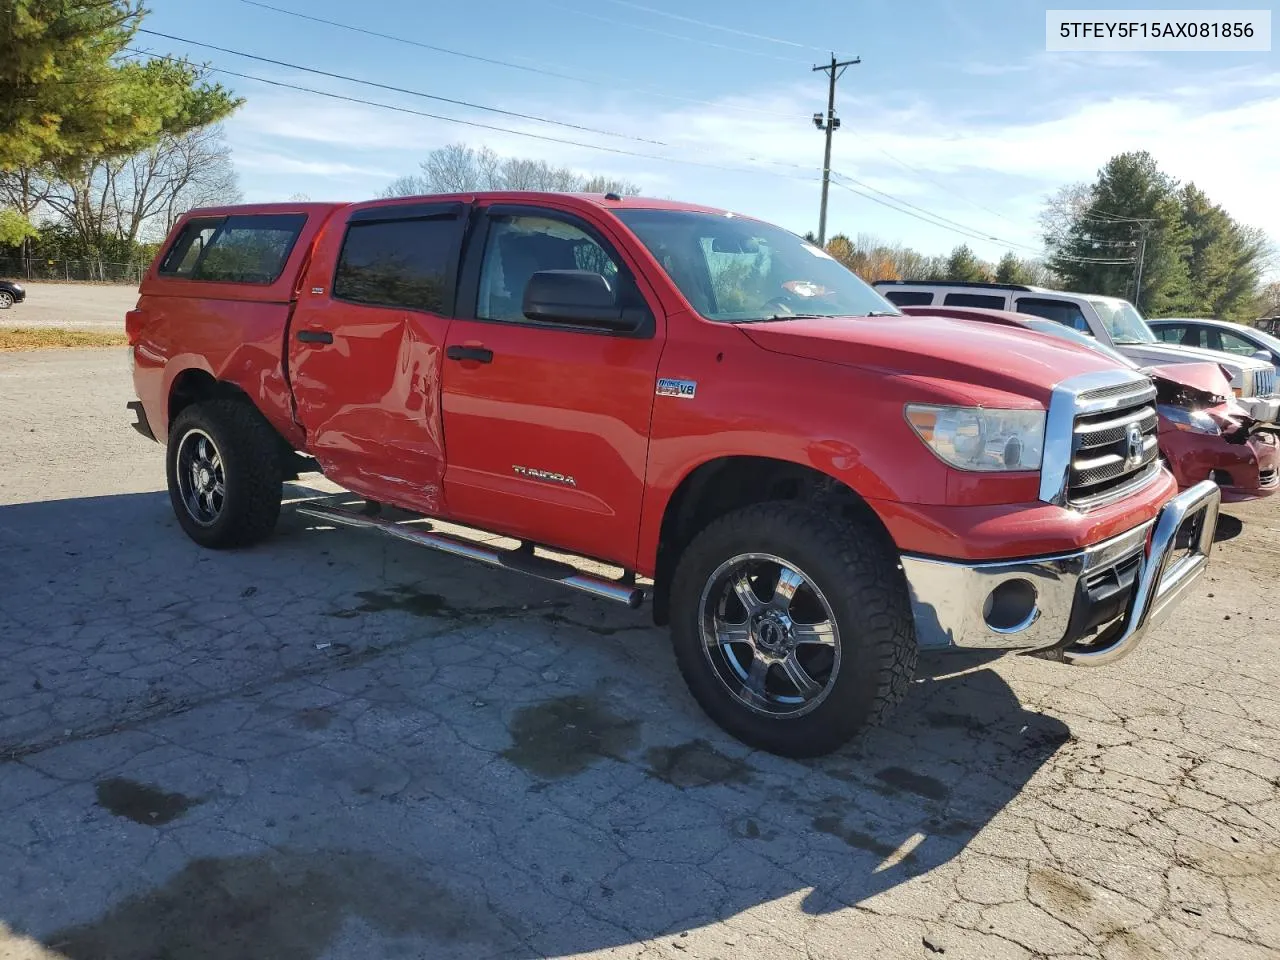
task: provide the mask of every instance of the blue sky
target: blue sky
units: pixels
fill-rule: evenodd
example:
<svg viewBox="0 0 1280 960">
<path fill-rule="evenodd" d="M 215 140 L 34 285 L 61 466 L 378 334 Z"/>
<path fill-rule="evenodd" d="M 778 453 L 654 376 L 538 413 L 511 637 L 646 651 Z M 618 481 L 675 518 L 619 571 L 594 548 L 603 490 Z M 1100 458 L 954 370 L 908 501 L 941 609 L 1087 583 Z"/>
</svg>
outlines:
<svg viewBox="0 0 1280 960">
<path fill-rule="evenodd" d="M 810 69 L 830 53 L 863 58 L 839 83 L 833 169 L 867 187 L 964 226 L 983 240 L 914 218 L 833 184 L 827 233 L 865 233 L 934 253 L 964 242 L 991 259 L 1008 249 L 1030 256 L 1040 249 L 1037 215 L 1046 196 L 1065 183 L 1090 179 L 1111 154 L 1147 148 L 1173 176 L 1194 181 L 1237 217 L 1280 237 L 1280 66 L 1275 53 L 1046 54 L 1044 5 L 1013 0 L 915 0 L 911 3 L 736 0 L 468 0 L 464 3 L 415 3 L 404 0 L 263 0 L 273 6 L 437 46 L 582 77 L 580 82 L 465 59 L 292 17 L 242 0 L 151 0 L 147 29 L 382 83 L 641 138 L 644 142 L 496 115 L 299 72 L 152 36 L 138 36 L 136 45 L 256 76 L 506 128 L 512 133 L 470 128 L 229 77 L 218 77 L 248 102 L 225 126 L 246 200 L 278 200 L 302 192 L 317 200 L 369 198 L 435 148 L 455 141 L 631 179 L 647 194 L 708 203 L 768 219 L 798 231 L 816 229 L 823 141 L 809 117 L 825 107 L 825 76 Z M 533 133 L 649 155 L 631 156 L 519 136 Z"/>
</svg>

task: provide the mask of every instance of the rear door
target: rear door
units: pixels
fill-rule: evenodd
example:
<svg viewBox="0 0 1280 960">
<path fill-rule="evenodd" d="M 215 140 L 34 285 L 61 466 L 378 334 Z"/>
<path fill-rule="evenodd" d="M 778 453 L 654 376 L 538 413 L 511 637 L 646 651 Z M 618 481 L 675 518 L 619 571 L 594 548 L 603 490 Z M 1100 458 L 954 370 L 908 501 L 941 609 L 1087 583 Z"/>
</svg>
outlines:
<svg viewBox="0 0 1280 960">
<path fill-rule="evenodd" d="M 330 226 L 318 245 L 290 327 L 289 364 L 297 421 L 306 431 L 308 448 L 330 479 L 368 497 L 430 513 L 440 513 L 444 465 L 442 424 L 439 403 L 443 353 L 453 308 L 460 251 L 469 204 L 412 200 L 360 205 Z"/>
<path fill-rule="evenodd" d="M 450 516 L 540 543 L 630 566 L 634 563 L 658 365 L 666 324 L 657 300 L 604 216 L 593 222 L 568 209 L 505 203 L 489 206 L 468 245 L 457 316 L 450 329 L 443 378 L 445 432 L 448 452 L 445 488 Z M 638 331 L 623 333 L 529 321 L 521 312 L 524 289 L 535 271 L 584 268 L 604 275 L 624 303 L 646 319 Z"/>
</svg>

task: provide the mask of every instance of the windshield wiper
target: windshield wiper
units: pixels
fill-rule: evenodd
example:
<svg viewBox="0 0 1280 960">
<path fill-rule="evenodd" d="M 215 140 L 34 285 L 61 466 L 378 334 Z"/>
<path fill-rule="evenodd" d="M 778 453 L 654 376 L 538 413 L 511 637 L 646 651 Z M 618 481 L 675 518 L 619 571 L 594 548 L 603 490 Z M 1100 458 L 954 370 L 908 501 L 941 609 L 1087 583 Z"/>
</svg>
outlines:
<svg viewBox="0 0 1280 960">
<path fill-rule="evenodd" d="M 769 316 L 732 321 L 736 325 L 800 319 L 825 319 L 831 315 L 807 314 L 778 314 Z"/>
</svg>

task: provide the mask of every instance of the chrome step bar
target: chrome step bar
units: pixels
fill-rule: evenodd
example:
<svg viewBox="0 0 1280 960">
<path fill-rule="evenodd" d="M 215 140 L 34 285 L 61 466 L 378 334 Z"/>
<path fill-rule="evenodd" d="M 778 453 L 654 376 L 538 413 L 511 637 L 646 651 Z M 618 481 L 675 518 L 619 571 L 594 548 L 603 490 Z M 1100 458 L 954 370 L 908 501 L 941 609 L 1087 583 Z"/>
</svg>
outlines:
<svg viewBox="0 0 1280 960">
<path fill-rule="evenodd" d="M 568 564 L 534 555 L 530 548 L 514 549 L 494 548 L 388 520 L 374 514 L 358 512 L 315 502 L 304 502 L 294 505 L 297 513 L 339 525 L 377 530 L 390 536 L 441 552 L 551 582 L 636 609 L 644 602 L 645 591 L 633 585 L 590 575 Z"/>
</svg>

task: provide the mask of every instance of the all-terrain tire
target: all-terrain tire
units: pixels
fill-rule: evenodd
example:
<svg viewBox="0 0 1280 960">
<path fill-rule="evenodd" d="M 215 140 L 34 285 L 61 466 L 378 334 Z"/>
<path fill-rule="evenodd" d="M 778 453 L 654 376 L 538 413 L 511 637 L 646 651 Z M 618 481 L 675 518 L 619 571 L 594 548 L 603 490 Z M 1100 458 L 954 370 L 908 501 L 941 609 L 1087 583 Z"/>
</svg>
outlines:
<svg viewBox="0 0 1280 960">
<path fill-rule="evenodd" d="M 272 534 L 281 508 L 283 477 L 280 439 L 268 422 L 249 402 L 235 399 L 217 399 L 197 403 L 183 409 L 170 425 L 166 454 L 167 481 L 171 502 L 178 521 L 190 538 L 203 547 L 218 549 L 249 546 Z M 202 511 L 200 502 L 191 498 L 191 487 L 199 482 L 199 463 L 211 462 L 216 467 L 205 472 L 221 484 L 222 494 L 217 498 L 210 487 L 211 509 Z M 180 466 L 185 444 L 200 446 L 201 438 L 208 440 L 215 458 L 210 461 L 197 460 L 194 466 Z"/>
<path fill-rule="evenodd" d="M 813 757 L 833 752 L 865 728 L 885 720 L 907 692 L 917 663 L 917 644 L 908 594 L 896 556 L 883 534 L 866 521 L 845 521 L 796 502 L 767 502 L 737 510 L 714 521 L 693 538 L 676 565 L 671 591 L 671 631 L 677 662 L 693 696 L 714 721 L 745 744 L 787 757 Z M 812 710 L 797 716 L 776 716 L 750 707 L 732 693 L 707 652 L 703 634 L 703 594 L 718 568 L 729 560 L 747 554 L 769 554 L 796 566 L 820 589 L 838 627 L 839 666 L 825 696 Z"/>
</svg>

